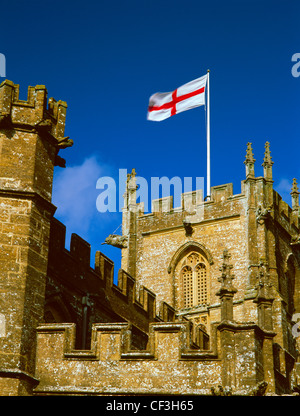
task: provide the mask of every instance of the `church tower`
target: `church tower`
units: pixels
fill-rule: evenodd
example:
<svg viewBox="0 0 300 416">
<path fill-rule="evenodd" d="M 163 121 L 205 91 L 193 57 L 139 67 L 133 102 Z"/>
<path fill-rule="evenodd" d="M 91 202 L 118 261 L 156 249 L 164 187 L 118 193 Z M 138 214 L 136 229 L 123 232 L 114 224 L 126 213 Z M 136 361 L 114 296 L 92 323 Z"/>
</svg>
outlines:
<svg viewBox="0 0 300 416">
<path fill-rule="evenodd" d="M 135 277 L 138 282 L 157 294 L 158 301 L 164 300 L 175 309 L 176 319 L 188 319 L 194 326 L 201 325 L 211 337 L 213 324 L 223 320 L 227 300 L 232 306 L 231 319 L 236 322 L 253 322 L 265 331 L 264 352 L 266 358 L 271 353 L 274 344 L 274 359 L 277 364 L 276 371 L 282 375 L 275 380 L 273 363 L 266 361 L 265 374 L 269 387 L 269 391 L 284 391 L 291 382 L 291 370 L 297 357 L 297 340 L 292 334 L 293 314 L 300 313 L 300 267 L 299 192 L 295 178 L 292 187 L 292 209 L 273 188 L 272 160 L 269 142 L 266 142 L 263 163 L 263 176 L 255 176 L 255 161 L 251 142 L 247 144 L 245 164 L 246 177 L 241 184 L 241 193 L 233 195 L 233 184 L 226 184 L 212 187 L 210 200 L 203 199 L 201 191 L 196 191 L 182 195 L 182 205 L 174 208 L 172 196 L 152 201 L 152 213 L 143 214 L 142 204 L 137 204 L 129 222 L 128 209 L 123 212 L 123 224 L 130 224 L 122 228 L 128 241 L 134 241 L 134 246 L 130 245 L 122 248 L 122 259 L 135 258 Z M 225 296 L 219 289 L 219 274 L 224 264 L 228 251 L 234 272 L 235 280 L 234 290 Z M 123 260 L 122 267 L 127 271 L 127 262 Z M 127 193 L 131 191 L 127 185 Z"/>
<path fill-rule="evenodd" d="M 45 280 L 47 268 L 50 221 L 56 209 L 51 203 L 53 172 L 55 165 L 64 166 L 65 161 L 58 155 L 59 150 L 72 145 L 72 141 L 64 136 L 65 121 L 67 105 L 62 101 L 55 101 L 52 97 L 47 101 L 47 91 L 43 84 L 28 88 L 27 101 L 19 100 L 19 86 L 7 80 L 0 85 L 0 226 L 1 238 L 0 261 L 0 389 L 3 395 L 29 395 L 36 383 L 34 376 L 35 364 L 35 328 L 42 321 L 44 310 Z"/>
</svg>

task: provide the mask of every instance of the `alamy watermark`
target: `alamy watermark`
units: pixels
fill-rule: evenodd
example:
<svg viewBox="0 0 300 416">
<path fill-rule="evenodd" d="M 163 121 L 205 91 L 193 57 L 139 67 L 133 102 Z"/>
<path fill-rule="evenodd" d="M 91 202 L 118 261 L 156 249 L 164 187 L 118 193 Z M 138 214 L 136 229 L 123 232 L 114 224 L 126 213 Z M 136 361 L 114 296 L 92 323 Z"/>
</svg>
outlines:
<svg viewBox="0 0 300 416">
<path fill-rule="evenodd" d="M 144 212 L 149 212 L 149 201 L 153 201 L 172 195 L 174 207 L 182 207 L 182 193 L 188 207 L 192 209 L 201 201 L 204 187 L 204 177 L 196 177 L 194 181 L 192 177 L 185 177 L 182 179 L 177 176 L 170 178 L 165 176 L 161 177 L 151 177 L 150 184 L 143 176 L 128 175 L 127 169 L 119 169 L 118 184 L 114 178 L 107 176 L 101 177 L 97 180 L 96 189 L 102 190 L 97 198 L 96 203 L 97 210 L 101 213 L 107 212 L 122 212 L 124 205 L 124 195 L 128 200 L 128 205 L 133 209 L 136 201 L 143 204 L 144 208 Z M 152 213 L 160 210 L 164 211 L 168 211 L 172 208 L 169 203 L 169 199 L 165 198 L 165 203 L 162 207 L 152 202 Z M 133 201 L 130 194 L 135 191 L 135 200 Z M 193 184 L 195 184 L 196 192 L 193 192 Z M 129 194 L 125 196 L 124 192 Z"/>
<path fill-rule="evenodd" d="M 0 77 L 6 77 L 6 59 L 4 54 L 0 53 Z"/>
<path fill-rule="evenodd" d="M 292 67 L 291 72 L 293 77 L 295 77 L 295 78 L 300 76 L 300 53 L 294 53 L 292 57 L 292 62 L 296 62 Z"/>
</svg>

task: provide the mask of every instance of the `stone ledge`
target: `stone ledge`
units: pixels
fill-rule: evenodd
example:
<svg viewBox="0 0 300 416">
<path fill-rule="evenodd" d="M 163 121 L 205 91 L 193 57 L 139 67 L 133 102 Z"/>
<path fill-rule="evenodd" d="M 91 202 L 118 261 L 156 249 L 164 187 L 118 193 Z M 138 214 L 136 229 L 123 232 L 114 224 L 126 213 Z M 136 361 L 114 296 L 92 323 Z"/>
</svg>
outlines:
<svg viewBox="0 0 300 416">
<path fill-rule="evenodd" d="M 36 385 L 39 383 L 39 379 L 36 378 L 32 375 L 26 372 L 19 369 L 6 369 L 0 368 L 0 378 L 13 378 L 22 379 L 30 382 L 31 384 Z"/>
</svg>

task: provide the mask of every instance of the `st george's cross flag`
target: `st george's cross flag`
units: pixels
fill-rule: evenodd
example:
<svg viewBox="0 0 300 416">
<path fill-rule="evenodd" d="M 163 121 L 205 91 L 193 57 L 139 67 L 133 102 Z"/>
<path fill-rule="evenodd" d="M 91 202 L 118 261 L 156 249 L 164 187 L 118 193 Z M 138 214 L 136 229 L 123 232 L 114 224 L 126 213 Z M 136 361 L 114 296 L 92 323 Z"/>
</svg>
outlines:
<svg viewBox="0 0 300 416">
<path fill-rule="evenodd" d="M 205 91 L 207 78 L 207 74 L 201 77 L 181 86 L 172 92 L 160 93 L 155 93 L 150 97 L 148 109 L 147 119 L 153 121 L 161 121 L 174 115 L 179 113 L 205 104 Z"/>
</svg>

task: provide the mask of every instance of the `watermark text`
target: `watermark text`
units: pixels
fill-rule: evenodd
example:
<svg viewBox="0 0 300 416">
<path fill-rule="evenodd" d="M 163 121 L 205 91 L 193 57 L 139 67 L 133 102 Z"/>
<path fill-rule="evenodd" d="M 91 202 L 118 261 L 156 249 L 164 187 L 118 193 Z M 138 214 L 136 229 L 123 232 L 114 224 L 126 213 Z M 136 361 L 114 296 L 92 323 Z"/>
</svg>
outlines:
<svg viewBox="0 0 300 416">
<path fill-rule="evenodd" d="M 100 213 L 109 212 L 122 212 L 123 207 L 135 209 L 136 203 L 143 203 L 144 212 L 149 212 L 149 201 L 152 201 L 151 211 L 156 212 L 160 211 L 167 212 L 174 207 L 181 207 L 184 198 L 186 208 L 194 209 L 202 199 L 204 184 L 204 177 L 198 177 L 194 178 L 188 177 L 180 178 L 178 175 L 171 178 L 165 176 L 161 177 L 151 177 L 150 183 L 142 176 L 135 176 L 128 178 L 127 169 L 119 169 L 119 174 L 118 181 L 111 177 L 107 176 L 101 177 L 97 180 L 96 189 L 102 190 L 96 200 L 96 205 L 97 209 Z M 174 202 L 170 204 L 170 195 Z M 198 192 L 193 192 L 193 185 Z M 163 204 L 158 203 L 159 199 Z"/>
<path fill-rule="evenodd" d="M 0 53 L 0 77 L 6 77 L 6 59 L 4 54 Z"/>
<path fill-rule="evenodd" d="M 292 67 L 291 71 L 292 75 L 292 76 L 296 78 L 300 76 L 300 53 L 294 53 L 292 57 L 292 62 L 296 62 Z"/>
</svg>

